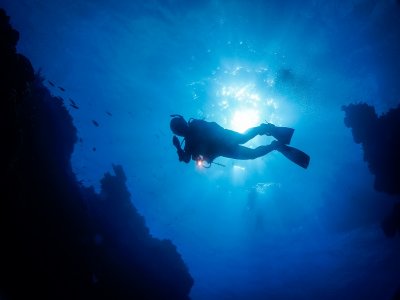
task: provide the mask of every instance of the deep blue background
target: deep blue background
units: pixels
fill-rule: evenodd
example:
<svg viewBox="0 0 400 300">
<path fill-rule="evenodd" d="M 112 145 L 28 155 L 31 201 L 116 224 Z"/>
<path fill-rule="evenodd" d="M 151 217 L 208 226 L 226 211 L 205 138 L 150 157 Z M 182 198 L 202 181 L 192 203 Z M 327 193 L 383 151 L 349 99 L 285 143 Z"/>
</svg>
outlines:
<svg viewBox="0 0 400 300">
<path fill-rule="evenodd" d="M 153 236 L 170 238 L 177 247 L 195 280 L 191 296 L 195 299 L 389 299 L 400 282 L 399 241 L 386 239 L 378 225 L 397 199 L 376 192 L 360 146 L 354 143 L 349 129 L 344 126 L 342 105 L 359 102 L 371 103 L 380 114 L 398 105 L 400 97 L 400 5 L 395 1 L 156 1 L 78 1 L 0 0 L 20 34 L 18 50 L 32 61 L 34 67 L 57 86 L 48 85 L 54 94 L 77 102 L 79 109 L 70 108 L 81 141 L 76 145 L 73 160 L 74 169 L 84 184 L 98 187 L 100 179 L 114 162 L 124 166 L 135 205 L 144 216 Z M 292 144 L 311 155 L 309 170 L 300 169 L 277 152 L 253 161 L 244 162 L 221 159 L 215 161 L 226 165 L 204 169 L 178 162 L 171 140 L 169 122 L 171 113 L 218 122 L 228 128 L 239 129 L 266 121 L 296 128 Z M 234 116 L 249 109 L 250 119 L 240 124 Z M 249 146 L 271 141 L 264 137 L 256 139 Z M 100 126 L 94 126 L 91 120 L 96 120 Z"/>
</svg>

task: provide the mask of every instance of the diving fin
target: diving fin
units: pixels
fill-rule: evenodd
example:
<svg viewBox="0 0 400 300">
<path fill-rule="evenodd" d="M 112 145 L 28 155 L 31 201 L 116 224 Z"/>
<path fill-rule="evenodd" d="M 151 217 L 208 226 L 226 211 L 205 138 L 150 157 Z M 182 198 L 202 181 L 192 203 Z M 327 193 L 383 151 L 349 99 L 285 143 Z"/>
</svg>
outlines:
<svg viewBox="0 0 400 300">
<path fill-rule="evenodd" d="M 277 150 L 281 153 L 287 158 L 301 167 L 307 169 L 308 166 L 310 161 L 310 156 L 298 149 L 284 144 L 280 144 Z"/>
<path fill-rule="evenodd" d="M 293 128 L 283 127 L 274 126 L 271 131 L 270 134 L 280 142 L 283 144 L 290 144 L 292 136 L 293 136 L 294 130 Z"/>
</svg>

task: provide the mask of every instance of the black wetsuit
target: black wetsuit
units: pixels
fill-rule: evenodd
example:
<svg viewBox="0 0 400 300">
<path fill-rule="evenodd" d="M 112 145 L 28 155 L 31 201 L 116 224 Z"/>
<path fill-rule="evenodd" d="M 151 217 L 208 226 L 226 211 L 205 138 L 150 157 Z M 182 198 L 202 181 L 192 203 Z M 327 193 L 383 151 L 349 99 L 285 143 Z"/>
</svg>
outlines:
<svg viewBox="0 0 400 300">
<path fill-rule="evenodd" d="M 240 145 L 260 134 L 265 134 L 265 130 L 262 125 L 248 129 L 244 134 L 226 129 L 214 122 L 209 122 L 201 120 L 193 119 L 188 122 L 189 127 L 188 132 L 185 137 L 185 146 L 182 155 L 180 155 L 180 160 L 188 163 L 190 159 L 197 160 L 201 156 L 206 161 L 211 163 L 216 157 L 221 156 L 229 158 L 246 160 L 249 159 L 253 159 L 265 155 L 275 149 L 271 145 L 261 146 L 254 149 L 248 148 Z"/>
</svg>

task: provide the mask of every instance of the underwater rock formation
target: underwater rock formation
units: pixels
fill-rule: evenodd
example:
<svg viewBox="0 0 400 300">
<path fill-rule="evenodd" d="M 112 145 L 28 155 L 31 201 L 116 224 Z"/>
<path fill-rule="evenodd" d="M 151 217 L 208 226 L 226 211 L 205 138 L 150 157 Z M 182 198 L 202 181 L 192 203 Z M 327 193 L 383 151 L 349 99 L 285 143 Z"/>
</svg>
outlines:
<svg viewBox="0 0 400 300">
<path fill-rule="evenodd" d="M 355 142 L 362 145 L 364 156 L 364 160 L 368 163 L 368 167 L 371 173 L 375 176 L 374 187 L 377 191 L 398 197 L 400 193 L 400 106 L 378 117 L 373 106 L 361 103 L 359 104 L 352 104 L 342 107 L 345 113 L 345 125 L 350 128 Z M 381 226 L 388 237 L 394 237 L 396 233 L 400 233 L 400 202 L 395 205 L 392 213 L 386 217 Z"/>
<path fill-rule="evenodd" d="M 378 117 L 373 107 L 366 104 L 352 104 L 343 107 L 345 114 L 345 125 L 351 129 L 355 143 L 361 144 L 364 152 L 364 159 L 368 164 L 369 169 L 375 177 L 374 188 L 378 191 L 393 195 L 400 195 L 400 156 L 398 155 L 400 152 L 400 106 L 395 109 L 392 109 L 382 116 Z"/>
<path fill-rule="evenodd" d="M 385 235 L 389 237 L 394 237 L 398 232 L 400 235 L 400 202 L 395 204 L 393 208 L 392 213 L 387 216 L 386 217 L 383 221 L 382 224 L 382 228 L 384 231 Z"/>
<path fill-rule="evenodd" d="M 113 166 L 115 174 L 106 173 L 101 182 L 101 193 L 97 194 L 92 188 L 85 188 L 77 180 L 71 166 L 70 159 L 78 135 L 62 99 L 51 95 L 39 74 L 35 74 L 29 60 L 15 51 L 19 36 L 9 23 L 9 19 L 4 10 L 0 9 L 0 97 L 1 101 L 0 120 L 2 143 L 1 151 L 0 228 L 0 299 L 25 299 L 29 298 L 50 299 L 189 299 L 188 295 L 193 284 L 193 280 L 175 247 L 170 241 L 157 239 L 151 236 L 143 218 L 135 209 L 126 186 L 126 178 L 121 166 Z"/>
</svg>

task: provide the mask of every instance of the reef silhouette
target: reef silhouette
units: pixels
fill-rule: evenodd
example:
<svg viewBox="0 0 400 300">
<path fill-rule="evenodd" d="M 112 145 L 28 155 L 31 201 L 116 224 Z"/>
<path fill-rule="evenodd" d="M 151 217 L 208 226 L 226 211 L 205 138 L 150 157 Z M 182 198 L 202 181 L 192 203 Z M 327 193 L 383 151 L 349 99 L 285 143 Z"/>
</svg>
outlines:
<svg viewBox="0 0 400 300">
<path fill-rule="evenodd" d="M 368 163 L 368 167 L 371 173 L 375 176 L 374 187 L 377 191 L 391 195 L 397 198 L 400 194 L 400 105 L 396 108 L 390 110 L 386 113 L 378 117 L 374 108 L 364 103 L 345 105 L 342 108 L 345 113 L 345 117 L 344 121 L 346 126 L 351 128 L 354 141 L 358 144 L 362 145 L 364 156 L 364 160 Z M 397 202 L 394 206 L 392 213 L 386 217 L 382 224 L 382 228 L 387 237 L 394 237 L 398 232 L 400 235 L 400 202 Z"/>
<path fill-rule="evenodd" d="M 131 203 L 131 196 L 126 186 L 126 177 L 121 166 L 113 166 L 114 174 L 106 173 L 101 181 L 101 193 L 96 193 L 93 188 L 83 187 L 77 180 L 71 166 L 70 159 L 77 136 L 76 129 L 62 99 L 58 97 L 53 97 L 45 86 L 43 76 L 35 73 L 28 59 L 15 51 L 20 34 L 9 25 L 9 18 L 4 10 L 0 8 L 0 95 L 1 103 L 0 118 L 2 142 L 1 152 L 0 227 L 0 299 L 7 299 L 188 299 L 193 280 L 175 246 L 168 240 L 160 240 L 151 236 L 143 218 Z"/>
</svg>

